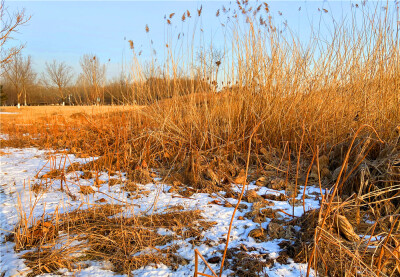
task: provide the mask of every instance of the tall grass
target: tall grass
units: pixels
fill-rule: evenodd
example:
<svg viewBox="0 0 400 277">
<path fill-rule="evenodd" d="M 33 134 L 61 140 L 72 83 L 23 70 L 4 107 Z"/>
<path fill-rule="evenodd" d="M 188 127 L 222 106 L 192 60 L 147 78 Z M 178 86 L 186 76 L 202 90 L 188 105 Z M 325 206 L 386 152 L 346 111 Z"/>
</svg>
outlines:
<svg viewBox="0 0 400 277">
<path fill-rule="evenodd" d="M 191 151 L 213 152 L 217 149 L 233 154 L 236 150 L 242 154 L 253 126 L 262 123 L 256 136 L 261 145 L 280 148 L 287 142 L 292 148 L 300 142 L 303 127 L 306 131 L 304 137 L 306 151 L 317 145 L 325 146 L 334 144 L 351 136 L 358 127 L 364 124 L 373 125 L 381 136 L 389 138 L 393 135 L 400 118 L 400 100 L 399 41 L 393 19 L 389 17 L 388 11 L 372 10 L 365 8 L 361 22 L 354 19 L 337 25 L 329 41 L 315 33 L 308 42 L 291 32 L 281 34 L 271 19 L 266 21 L 261 18 L 270 16 L 264 7 L 250 11 L 250 4 L 243 2 L 238 7 L 247 23 L 244 27 L 239 20 L 232 22 L 228 29 L 233 31 L 225 36 L 226 48 L 230 49 L 231 57 L 226 57 L 219 69 L 225 83 L 235 84 L 218 91 L 211 89 L 201 94 L 194 92 L 184 99 L 177 97 L 170 101 L 160 101 L 146 108 L 140 115 L 148 120 L 161 142 L 177 142 Z M 195 76 L 196 69 L 183 62 L 177 65 L 173 61 L 182 60 L 171 55 L 168 60 L 173 64 L 172 68 L 188 68 L 191 75 Z M 175 69 L 172 75 L 167 69 L 162 75 L 166 78 L 176 78 Z M 163 147 L 162 151 L 174 151 L 168 143 L 167 147 Z M 215 84 L 215 77 L 209 76 Z"/>
<path fill-rule="evenodd" d="M 199 21 L 201 10 L 190 13 L 193 23 L 193 38 L 187 42 L 189 50 L 173 52 L 173 39 L 167 41 L 165 63 L 146 77 L 145 67 L 132 47 L 135 56 L 131 74 L 135 80 L 125 99 L 129 105 L 134 101 L 144 106 L 138 110 L 116 114 L 103 115 L 98 118 L 86 118 L 74 124 L 72 119 L 60 126 L 56 119 L 50 129 L 37 131 L 48 142 L 52 141 L 61 146 L 87 148 L 93 153 L 102 154 L 117 151 L 122 146 L 129 150 L 130 160 L 145 160 L 150 165 L 170 167 L 172 163 L 182 167 L 188 159 L 206 160 L 218 156 L 230 162 L 244 159 L 250 133 L 256 125 L 260 125 L 254 139 L 254 153 L 259 153 L 261 148 L 296 149 L 304 134 L 302 150 L 309 154 L 317 145 L 326 151 L 331 146 L 352 136 L 355 130 L 365 124 L 372 125 L 383 139 L 392 139 L 400 120 L 400 82 L 399 41 L 395 20 L 389 16 L 391 11 L 381 11 L 377 3 L 375 10 L 361 6 L 363 19 L 352 19 L 336 24 L 329 41 L 319 33 L 313 33 L 308 41 L 296 34 L 288 27 L 286 32 L 281 32 L 275 25 L 267 4 L 252 6 L 246 1 L 238 2 L 235 14 L 239 15 L 226 26 L 225 41 L 225 54 L 222 61 L 217 61 L 205 51 L 201 57 L 209 57 L 209 62 L 203 59 L 200 65 L 192 62 L 200 54 L 193 50 L 196 30 L 202 27 Z M 210 62 L 220 62 L 211 74 L 207 74 Z M 184 24 L 192 24 L 186 14 Z M 178 46 L 187 45 L 177 40 Z M 180 20 L 176 17 L 167 20 Z M 157 67 L 154 61 L 152 66 Z"/>
<path fill-rule="evenodd" d="M 69 148 L 71 152 L 103 156 L 102 163 L 97 164 L 96 170 L 123 170 L 134 178 L 141 177 L 131 173 L 140 170 L 144 165 L 159 168 L 164 182 L 179 181 L 200 190 L 212 191 L 224 189 L 222 179 L 230 181 L 237 176 L 246 163 L 248 148 L 250 171 L 265 170 L 269 167 L 296 179 L 297 186 L 299 172 L 306 168 L 299 158 L 307 160 L 329 152 L 332 147 L 352 138 L 360 128 L 359 137 L 373 130 L 384 141 L 397 143 L 400 120 L 400 54 L 397 22 L 392 18 L 393 12 L 388 9 L 382 11 L 378 3 L 373 10 L 360 4 L 362 12 L 361 21 L 354 11 L 351 19 L 333 24 L 334 28 L 329 39 L 317 32 L 312 32 L 309 41 L 293 32 L 288 25 L 286 33 L 277 27 L 266 4 L 252 6 L 248 1 L 237 2 L 236 14 L 223 13 L 233 18 L 226 27 L 223 59 L 217 59 L 206 50 L 201 55 L 200 64 L 196 64 L 195 38 L 201 25 L 201 10 L 179 17 L 167 16 L 167 29 L 177 19 L 193 25 L 193 36 L 184 43 L 167 38 L 165 63 L 158 67 L 155 61 L 150 62 L 152 69 L 150 76 L 131 43 L 134 57 L 131 75 L 134 80 L 123 96 L 126 104 L 140 104 L 136 109 L 93 115 L 81 112 L 70 116 L 55 115 L 23 122 L 29 126 L 3 122 L 2 131 L 10 134 L 12 140 L 2 141 L 3 145 L 37 145 L 43 147 Z M 326 225 L 333 226 L 336 222 L 330 217 L 332 198 L 321 201 L 330 207 L 318 216 L 326 218 Z M 339 244 L 324 235 L 316 235 L 315 244 Z M 181 49 L 184 44 L 188 49 L 175 51 L 171 49 Z M 330 16 L 327 10 L 321 16 Z M 23 136 L 28 131 L 32 137 Z M 348 260 L 356 257 L 349 254 Z M 152 31 L 146 26 L 146 32 Z"/>
</svg>

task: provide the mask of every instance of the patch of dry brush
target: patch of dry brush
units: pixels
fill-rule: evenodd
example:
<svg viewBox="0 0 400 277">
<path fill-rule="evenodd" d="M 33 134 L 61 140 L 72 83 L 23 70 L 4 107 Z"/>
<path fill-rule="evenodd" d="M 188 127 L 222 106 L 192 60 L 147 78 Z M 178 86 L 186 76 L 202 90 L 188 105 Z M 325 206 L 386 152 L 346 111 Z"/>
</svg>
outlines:
<svg viewBox="0 0 400 277">
<path fill-rule="evenodd" d="M 142 216 L 124 217 L 127 207 L 107 204 L 105 205 L 96 205 L 87 209 L 80 209 L 67 213 L 54 215 L 53 217 L 39 222 L 30 227 L 26 227 L 26 222 L 21 221 L 15 230 L 14 234 L 7 238 L 17 243 L 15 247 L 17 251 L 32 249 L 21 256 L 32 270 L 31 275 L 35 276 L 42 273 L 56 272 L 59 268 L 66 268 L 70 270 L 85 266 L 84 261 L 98 260 L 111 262 L 113 271 L 130 275 L 133 270 L 152 264 L 164 264 L 176 269 L 180 264 L 187 264 L 186 260 L 179 256 L 174 245 L 158 248 L 174 240 L 182 240 L 189 238 L 200 241 L 202 232 L 213 226 L 214 223 L 202 220 L 201 212 L 197 210 L 182 211 L 178 210 L 149 216 Z M 160 227 L 173 232 L 169 235 L 162 235 L 157 232 Z"/>
</svg>

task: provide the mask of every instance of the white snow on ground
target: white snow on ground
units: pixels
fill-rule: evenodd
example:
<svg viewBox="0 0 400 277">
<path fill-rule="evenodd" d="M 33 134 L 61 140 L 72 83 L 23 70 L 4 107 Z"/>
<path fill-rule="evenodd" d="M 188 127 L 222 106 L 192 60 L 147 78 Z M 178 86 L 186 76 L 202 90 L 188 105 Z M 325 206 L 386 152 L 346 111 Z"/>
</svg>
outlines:
<svg viewBox="0 0 400 277">
<path fill-rule="evenodd" d="M 140 213 L 160 212 L 178 204 L 183 206 L 187 209 L 201 209 L 204 219 L 218 223 L 203 233 L 205 240 L 211 241 L 211 245 L 205 244 L 196 247 L 206 259 L 216 256 L 222 256 L 220 252 L 226 245 L 219 240 L 226 238 L 230 221 L 234 208 L 209 203 L 217 198 L 211 195 L 199 193 L 193 195 L 189 198 L 182 198 L 167 192 L 170 187 L 161 183 L 140 185 L 142 189 L 151 192 L 138 199 L 132 199 L 128 197 L 128 193 L 122 190 L 120 185 L 108 187 L 109 176 L 105 173 L 100 174 L 99 179 L 106 181 L 100 188 L 93 186 L 93 179 L 85 180 L 79 178 L 80 172 L 66 173 L 67 182 L 70 193 L 81 198 L 73 200 L 64 192 L 60 190 L 60 180 L 54 180 L 48 186 L 48 190 L 35 196 L 30 190 L 30 186 L 44 180 L 36 178 L 53 169 L 63 168 L 74 162 L 86 163 L 94 159 L 80 159 L 75 156 L 30 148 L 23 149 L 3 148 L 0 158 L 0 237 L 0 275 L 3 271 L 6 276 L 23 276 L 30 272 L 20 257 L 24 252 L 15 253 L 13 249 L 14 244 L 10 242 L 4 242 L 4 236 L 17 225 L 21 212 L 29 216 L 29 212 L 33 209 L 32 218 L 40 219 L 44 212 L 51 213 L 58 209 L 60 213 L 79 208 L 86 208 L 81 203 L 92 203 L 104 197 L 109 203 L 127 202 L 135 206 L 135 212 Z M 260 224 L 247 220 L 235 220 L 231 235 L 229 247 L 237 247 L 243 244 L 248 248 L 255 247 L 258 253 L 268 253 L 271 258 L 277 258 L 281 249 L 278 245 L 281 239 L 264 242 L 257 242 L 247 235 L 252 229 L 259 228 Z M 186 240 L 174 241 L 160 248 L 173 244 L 180 245 L 177 253 L 190 262 L 174 271 L 163 265 L 148 266 L 132 272 L 134 276 L 192 276 L 194 271 L 194 247 Z M 69 272 L 63 268 L 57 273 L 61 276 L 116 276 L 105 262 L 97 262 L 90 263 L 90 266 L 77 272 Z M 304 276 L 308 265 L 291 262 L 286 265 L 276 263 L 270 268 L 265 268 L 265 272 L 270 276 Z M 286 201 L 274 201 L 274 209 L 282 209 L 291 215 L 293 207 Z M 79 185 L 92 185 L 96 193 L 89 196 L 84 196 L 79 193 Z M 318 207 L 319 203 L 313 198 L 306 198 L 305 206 L 307 210 Z M 241 202 L 247 205 L 248 209 L 236 212 L 236 217 L 243 216 L 251 209 L 252 204 Z M 263 187 L 257 192 L 260 194 L 280 192 Z M 303 212 L 303 206 L 298 206 L 294 211 L 296 216 L 300 216 Z M 320 191 L 317 187 L 307 187 L 307 194 Z M 160 228 L 157 232 L 164 234 L 172 231 Z M 267 218 L 267 222 L 261 224 L 265 229 L 271 220 Z M 219 264 L 213 264 L 213 269 L 218 272 Z M 298 199 L 302 198 L 303 189 L 301 186 Z M 229 202 L 234 205 L 237 200 L 229 198 Z M 259 188 L 250 183 L 249 189 Z M 227 276 L 231 271 L 225 270 L 223 276 Z M 125 178 L 124 174 L 119 174 L 121 178 Z M 40 276 L 55 276 L 50 274 Z"/>
</svg>

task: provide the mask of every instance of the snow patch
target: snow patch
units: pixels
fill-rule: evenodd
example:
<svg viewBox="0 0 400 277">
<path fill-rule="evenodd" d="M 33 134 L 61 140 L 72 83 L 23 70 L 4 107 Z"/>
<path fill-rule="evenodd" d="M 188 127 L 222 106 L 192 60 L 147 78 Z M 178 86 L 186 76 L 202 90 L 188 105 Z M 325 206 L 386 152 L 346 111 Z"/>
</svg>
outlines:
<svg viewBox="0 0 400 277">
<path fill-rule="evenodd" d="M 53 179 L 45 191 L 35 195 L 30 188 L 43 180 L 36 178 L 56 168 L 62 169 L 75 162 L 86 163 L 96 158 L 82 159 L 69 154 L 59 153 L 31 148 L 20 149 L 12 148 L 1 149 L 9 154 L 1 156 L 0 163 L 0 221 L 1 225 L 0 236 L 0 265 L 6 276 L 18 275 L 23 276 L 28 274 L 29 270 L 20 257 L 22 253 L 14 253 L 12 242 L 4 242 L 4 236 L 19 222 L 19 216 L 17 212 L 19 205 L 23 213 L 29 214 L 33 208 L 32 219 L 38 219 L 42 217 L 44 210 L 48 213 L 53 213 L 57 208 L 60 213 L 88 207 L 86 203 L 99 203 L 102 198 L 109 203 L 128 203 L 135 206 L 135 214 L 143 214 L 160 213 L 168 210 L 173 206 L 179 205 L 189 210 L 200 209 L 205 220 L 217 223 L 213 227 L 203 232 L 203 243 L 196 247 L 206 259 L 215 256 L 221 256 L 229 225 L 234 208 L 209 203 L 217 197 L 202 193 L 193 194 L 190 198 L 182 198 L 168 192 L 169 186 L 161 183 L 138 185 L 141 189 L 151 192 L 137 199 L 131 199 L 128 193 L 121 189 L 121 183 L 113 186 L 108 185 L 109 177 L 108 173 L 101 173 L 98 177 L 105 182 L 98 187 L 94 186 L 94 179 L 86 180 L 79 178 L 81 172 L 74 172 L 66 173 L 66 183 L 71 194 L 80 196 L 75 200 L 59 189 L 61 185 L 60 180 Z M 231 234 L 229 248 L 244 246 L 248 248 L 254 247 L 260 253 L 268 253 L 270 258 L 278 258 L 280 249 L 278 244 L 282 240 L 274 240 L 263 242 L 257 242 L 248 235 L 251 230 L 260 227 L 260 223 L 255 223 L 250 220 L 235 220 Z M 194 246 L 187 240 L 174 240 L 168 244 L 178 245 L 177 254 L 188 260 L 188 264 L 179 266 L 175 272 L 164 265 L 154 265 L 145 267 L 132 272 L 133 276 L 192 276 L 194 271 Z M 111 271 L 111 266 L 105 262 L 93 261 L 86 268 L 73 272 L 62 269 L 56 274 L 66 276 L 120 276 Z M 265 268 L 265 272 L 270 276 L 300 276 L 306 273 L 307 265 L 295 263 L 289 259 L 289 264 L 283 265 L 276 263 L 270 268 Z M 274 201 L 274 209 L 282 209 L 291 215 L 293 207 L 286 201 Z M 79 185 L 93 186 L 95 193 L 85 196 L 79 193 Z M 305 203 L 306 210 L 319 207 L 319 202 L 313 198 L 306 198 Z M 275 191 L 262 187 L 258 193 L 283 193 L 280 191 Z M 247 203 L 248 209 L 236 213 L 235 217 L 243 216 L 251 209 L 251 204 Z M 295 216 L 303 215 L 303 206 L 294 207 Z M 170 230 L 159 228 L 158 233 L 164 235 L 174 234 Z M 319 192 L 319 188 L 307 187 L 307 193 Z M 213 270 L 218 271 L 220 264 L 212 264 Z M 262 228 L 266 228 L 270 220 L 261 224 Z M 301 199 L 303 188 L 299 187 L 301 192 L 296 198 Z M 234 205 L 237 200 L 230 198 L 229 202 Z M 226 276 L 232 271 L 226 270 L 222 276 Z M 250 183 L 249 189 L 259 188 Z M 122 180 L 126 180 L 125 174 L 120 173 Z M 132 211 L 123 211 L 125 217 Z M 44 274 L 40 276 L 54 276 L 54 274 Z"/>
</svg>

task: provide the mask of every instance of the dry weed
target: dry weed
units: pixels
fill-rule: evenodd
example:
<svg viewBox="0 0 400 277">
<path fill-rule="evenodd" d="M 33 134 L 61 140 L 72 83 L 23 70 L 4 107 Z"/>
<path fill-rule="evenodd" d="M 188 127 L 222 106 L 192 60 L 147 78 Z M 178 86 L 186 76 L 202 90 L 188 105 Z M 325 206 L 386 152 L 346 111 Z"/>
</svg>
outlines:
<svg viewBox="0 0 400 277">
<path fill-rule="evenodd" d="M 35 276 L 42 273 L 54 272 L 61 268 L 72 270 L 85 265 L 77 262 L 100 259 L 110 261 L 114 271 L 130 275 L 131 271 L 150 264 L 164 264 L 173 268 L 177 268 L 176 262 L 185 263 L 184 259 L 174 254 L 174 246 L 161 250 L 157 248 L 175 239 L 183 239 L 192 238 L 200 240 L 202 232 L 213 226 L 213 222 L 203 221 L 200 211 L 172 211 L 162 214 L 154 214 L 150 216 L 123 217 L 123 212 L 126 206 L 105 204 L 106 205 L 96 205 L 86 210 L 78 210 L 63 214 L 58 214 L 53 221 L 41 221 L 31 228 L 21 224 L 16 229 L 15 234 L 8 238 L 16 243 L 16 250 L 33 249 L 22 256 L 32 271 L 31 275 Z M 172 231 L 174 235 L 161 235 L 156 232 L 160 227 Z M 70 238 L 65 242 L 66 237 Z"/>
</svg>

